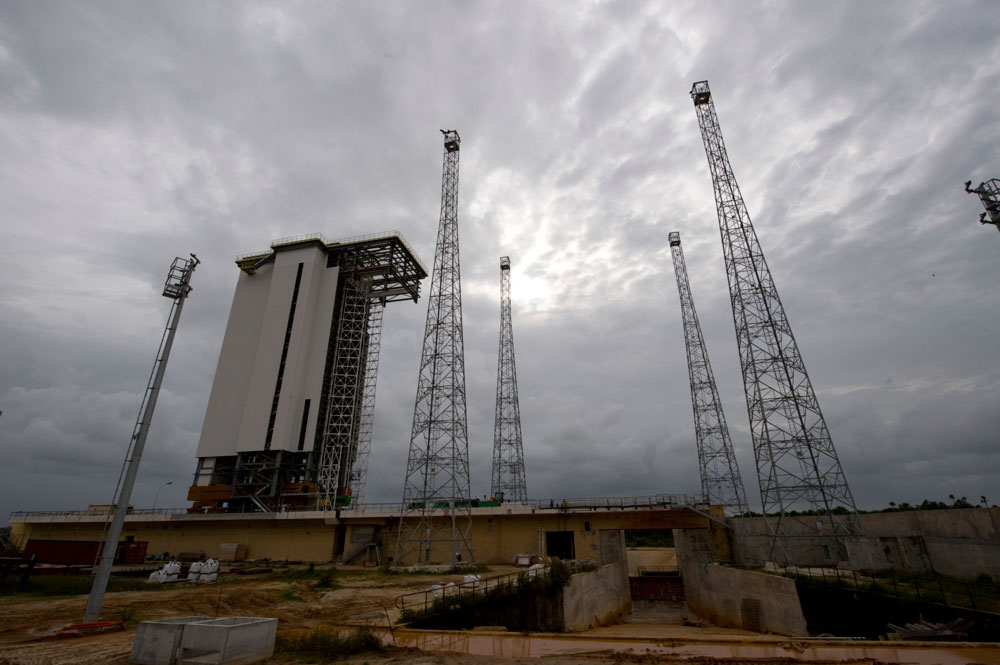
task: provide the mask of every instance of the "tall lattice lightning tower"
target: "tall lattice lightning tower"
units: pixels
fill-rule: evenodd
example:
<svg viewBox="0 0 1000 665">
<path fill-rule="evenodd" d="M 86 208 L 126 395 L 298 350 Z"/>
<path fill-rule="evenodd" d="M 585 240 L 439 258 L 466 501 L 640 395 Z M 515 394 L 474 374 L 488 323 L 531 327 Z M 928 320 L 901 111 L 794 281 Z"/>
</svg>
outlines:
<svg viewBox="0 0 1000 665">
<path fill-rule="evenodd" d="M 501 312 L 494 441 L 491 494 L 495 497 L 514 502 L 524 502 L 527 498 L 519 406 L 512 326 L 510 280 L 510 258 L 505 256 L 500 258 L 501 282 Z"/>
<path fill-rule="evenodd" d="M 394 565 L 400 565 L 416 558 L 417 563 L 441 563 L 473 560 L 471 529 L 472 525 L 467 426 L 457 206 L 460 137 L 456 130 L 443 131 L 444 137 L 444 156 L 441 211 L 416 397 L 399 529 Z"/>
<path fill-rule="evenodd" d="M 747 514 L 748 508 L 744 487 L 737 464 L 728 429 L 692 296 L 679 232 L 670 232 L 669 238 L 680 301 L 692 400 L 702 491 L 711 505 L 723 505 L 727 515 Z"/>
<path fill-rule="evenodd" d="M 789 560 L 809 556 L 808 543 L 819 536 L 825 560 L 847 558 L 844 536 L 859 532 L 856 507 L 797 345 L 731 167 L 707 81 L 695 82 L 691 91 L 710 168 L 714 190 L 763 507 L 771 530 L 769 554 L 772 559 L 780 552 Z M 812 516 L 790 515 L 794 512 L 811 511 Z M 834 511 L 847 514 L 834 519 Z"/>
</svg>

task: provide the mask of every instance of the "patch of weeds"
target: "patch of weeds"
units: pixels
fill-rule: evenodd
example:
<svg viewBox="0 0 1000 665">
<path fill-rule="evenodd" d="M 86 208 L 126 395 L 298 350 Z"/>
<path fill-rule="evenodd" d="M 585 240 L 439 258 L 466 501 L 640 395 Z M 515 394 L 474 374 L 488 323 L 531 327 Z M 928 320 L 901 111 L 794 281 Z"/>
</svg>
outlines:
<svg viewBox="0 0 1000 665">
<path fill-rule="evenodd" d="M 491 572 L 490 568 L 484 564 L 458 564 L 445 569 L 412 569 L 408 567 L 396 567 L 385 565 L 379 567 L 378 572 L 384 575 L 401 575 L 428 576 L 458 574 L 478 574 Z"/>
<path fill-rule="evenodd" d="M 282 578 L 289 580 L 312 580 L 319 579 L 325 576 L 335 576 L 339 573 L 335 568 L 331 568 L 320 570 L 316 569 L 315 563 L 310 563 L 307 568 L 290 568 L 280 572 Z"/>
<path fill-rule="evenodd" d="M 363 627 L 351 632 L 337 632 L 326 629 L 319 629 L 308 633 L 292 635 L 278 634 L 276 641 L 276 651 L 297 656 L 301 658 L 325 663 L 337 661 L 351 655 L 369 652 L 379 652 L 385 648 L 380 638 L 372 632 L 370 628 Z"/>
<path fill-rule="evenodd" d="M 444 574 L 478 574 L 491 572 L 490 568 L 484 564 L 458 564 L 444 571 Z"/>
<path fill-rule="evenodd" d="M 466 629 L 479 625 L 502 625 L 511 630 L 558 630 L 544 618 L 554 616 L 558 602 L 560 590 L 569 583 L 572 573 L 569 567 L 559 562 L 554 562 L 546 575 L 533 576 L 527 572 L 519 574 L 515 580 L 478 594 L 466 593 L 438 598 L 425 610 L 403 610 L 399 623 L 408 623 L 415 628 Z"/>
<path fill-rule="evenodd" d="M 298 586 L 294 584 L 290 584 L 285 590 L 280 597 L 281 601 L 298 602 L 304 601 L 302 597 L 299 593 L 300 590 Z"/>
<path fill-rule="evenodd" d="M 319 589 L 330 590 L 338 588 L 339 584 L 334 580 L 336 571 L 328 570 L 323 572 L 313 584 L 313 589 Z"/>
<path fill-rule="evenodd" d="M 126 624 L 129 627 L 134 627 L 138 622 L 136 615 L 134 606 L 128 605 L 121 608 L 119 612 L 119 620 Z"/>
</svg>

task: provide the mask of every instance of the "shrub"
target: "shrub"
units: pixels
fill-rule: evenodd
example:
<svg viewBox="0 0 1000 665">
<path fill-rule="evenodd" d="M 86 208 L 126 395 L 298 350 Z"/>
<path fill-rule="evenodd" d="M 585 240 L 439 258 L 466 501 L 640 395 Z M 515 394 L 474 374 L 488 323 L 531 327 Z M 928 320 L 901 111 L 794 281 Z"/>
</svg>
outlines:
<svg viewBox="0 0 1000 665">
<path fill-rule="evenodd" d="M 291 635 L 278 634 L 276 642 L 276 650 L 280 652 L 294 654 L 323 662 L 332 662 L 347 656 L 367 652 L 382 651 L 384 646 L 380 638 L 367 627 L 362 627 L 353 632 L 336 632 L 325 629 L 316 630 L 305 634 Z"/>
</svg>

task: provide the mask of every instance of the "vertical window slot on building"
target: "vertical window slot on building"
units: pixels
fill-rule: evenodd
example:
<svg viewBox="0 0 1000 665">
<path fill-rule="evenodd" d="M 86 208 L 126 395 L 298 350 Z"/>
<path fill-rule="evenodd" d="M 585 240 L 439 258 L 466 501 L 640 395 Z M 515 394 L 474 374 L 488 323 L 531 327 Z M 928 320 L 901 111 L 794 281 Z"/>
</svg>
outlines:
<svg viewBox="0 0 1000 665">
<path fill-rule="evenodd" d="M 292 295 L 283 347 L 280 360 L 265 443 L 264 450 L 270 450 L 276 418 L 281 389 L 291 336 L 302 273 L 304 264 L 299 262 Z"/>
<path fill-rule="evenodd" d="M 311 399 L 306 399 L 304 405 L 300 431 L 298 442 L 298 450 L 301 451 L 304 449 L 304 444 L 306 433 L 311 402 Z"/>
</svg>

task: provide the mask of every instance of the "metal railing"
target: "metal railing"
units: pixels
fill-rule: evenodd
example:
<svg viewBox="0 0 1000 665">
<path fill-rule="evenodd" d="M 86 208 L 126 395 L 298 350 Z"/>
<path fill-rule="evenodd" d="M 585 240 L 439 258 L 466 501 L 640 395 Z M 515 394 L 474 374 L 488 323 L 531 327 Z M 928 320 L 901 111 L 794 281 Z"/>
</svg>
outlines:
<svg viewBox="0 0 1000 665">
<path fill-rule="evenodd" d="M 517 572 L 485 578 L 479 580 L 424 590 L 401 595 L 395 599 L 395 607 L 401 610 L 410 610 L 421 609 L 426 613 L 436 601 L 441 601 L 442 609 L 448 606 L 447 599 L 454 599 L 463 595 L 469 595 L 474 598 L 504 588 L 512 589 L 520 584 L 522 580 L 528 580 L 548 576 L 552 570 L 552 565 L 547 565 L 542 568 L 527 569 Z M 592 562 L 562 563 L 571 575 L 597 566 Z"/>
<path fill-rule="evenodd" d="M 683 494 L 662 494 L 653 496 L 542 499 L 530 499 L 520 502 L 502 502 L 497 506 L 493 505 L 472 507 L 487 509 L 522 507 L 555 511 L 578 510 L 663 508 L 674 509 L 705 509 L 709 504 L 701 497 Z M 85 510 L 43 511 L 14 511 L 9 514 L 11 520 L 35 517 L 106 517 L 109 510 Z M 364 511 L 389 511 L 399 513 L 405 505 L 400 502 L 372 502 L 353 504 L 342 507 L 341 511 L 347 514 Z M 154 509 L 134 508 L 127 513 L 131 516 L 178 515 L 189 513 L 187 508 L 160 508 Z M 271 514 L 302 512 L 316 512 L 322 510 L 312 505 L 283 505 Z M 266 514 L 259 511 L 241 511 L 254 514 Z M 239 514 L 234 513 L 206 513 L 210 515 L 229 514 Z"/>
<path fill-rule="evenodd" d="M 64 510 L 60 511 L 12 511 L 9 516 L 11 520 L 35 517 L 94 517 L 107 518 L 111 511 L 109 510 Z M 144 516 L 186 514 L 187 508 L 159 508 L 157 509 L 130 509 L 126 515 L 137 515 Z"/>
</svg>

